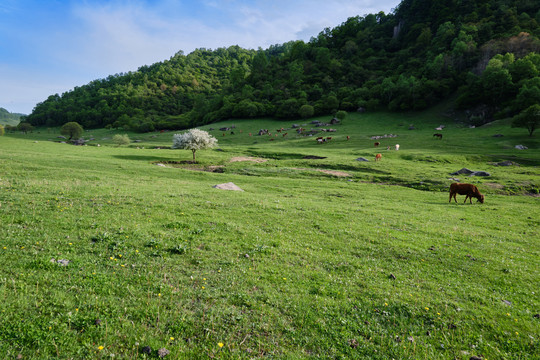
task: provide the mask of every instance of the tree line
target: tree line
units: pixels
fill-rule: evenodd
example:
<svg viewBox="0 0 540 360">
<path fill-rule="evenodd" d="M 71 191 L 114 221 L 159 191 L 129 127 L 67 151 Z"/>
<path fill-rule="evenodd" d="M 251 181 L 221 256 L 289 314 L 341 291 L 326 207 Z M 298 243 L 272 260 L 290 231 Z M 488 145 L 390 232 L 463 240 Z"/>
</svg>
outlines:
<svg viewBox="0 0 540 360">
<path fill-rule="evenodd" d="M 183 129 L 230 118 L 270 117 L 292 119 L 363 109 L 388 109 L 394 111 L 421 110 L 457 93 L 459 106 L 467 110 L 472 121 L 482 123 L 499 116 L 513 116 L 540 102 L 540 2 L 533 0 L 455 0 L 440 2 L 425 0 L 403 0 L 393 12 L 352 17 L 334 28 L 326 28 L 308 42 L 294 41 L 257 50 L 245 49 L 236 46 L 214 49 L 198 49 L 187 55 L 180 51 L 166 61 L 140 67 L 137 71 L 112 75 L 104 79 L 99 79 L 62 94 L 52 95 L 37 105 L 25 121 L 34 126 L 60 126 L 69 122 L 76 122 L 86 128 L 112 127 L 144 132 L 162 129 Z"/>
</svg>

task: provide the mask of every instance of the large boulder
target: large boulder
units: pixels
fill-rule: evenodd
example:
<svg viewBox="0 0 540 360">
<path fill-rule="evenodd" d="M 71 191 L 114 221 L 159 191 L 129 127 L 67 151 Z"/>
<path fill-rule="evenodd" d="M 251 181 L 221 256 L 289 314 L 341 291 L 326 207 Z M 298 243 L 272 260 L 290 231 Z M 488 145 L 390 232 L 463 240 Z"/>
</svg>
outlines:
<svg viewBox="0 0 540 360">
<path fill-rule="evenodd" d="M 451 173 L 451 175 L 469 174 L 472 174 L 474 171 L 471 170 L 466 168 L 463 168 L 455 172 Z"/>
</svg>

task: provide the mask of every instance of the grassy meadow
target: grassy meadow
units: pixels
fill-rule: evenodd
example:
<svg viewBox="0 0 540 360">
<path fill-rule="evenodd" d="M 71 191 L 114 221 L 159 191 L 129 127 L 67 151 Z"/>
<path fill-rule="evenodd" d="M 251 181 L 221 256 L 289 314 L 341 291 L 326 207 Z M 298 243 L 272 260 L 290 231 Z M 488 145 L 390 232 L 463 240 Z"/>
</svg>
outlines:
<svg viewBox="0 0 540 360">
<path fill-rule="evenodd" d="M 397 114 L 380 113 L 350 114 L 342 124 L 324 127 L 337 129 L 328 143 L 317 144 L 314 137 L 299 136 L 291 127 L 293 122 L 311 130 L 310 121 L 238 120 L 200 127 L 218 138 L 218 149 L 197 151 L 197 164 L 191 164 L 191 150 L 171 150 L 173 132 L 140 134 L 128 133 L 133 141 L 129 146 L 114 147 L 111 138 L 122 131 L 96 130 L 84 132 L 89 146 L 75 146 L 59 143 L 59 129 L 39 129 L 30 134 L 5 134 L 0 140 L 0 357 L 30 359 L 149 359 L 162 357 L 169 359 L 468 359 L 475 356 L 485 359 L 540 359 L 540 230 L 540 158 L 538 134 L 529 138 L 525 129 L 511 129 L 507 120 L 472 129 L 443 116 L 435 109 L 425 113 Z M 454 178 L 476 184 L 487 200 L 483 203 L 448 202 L 448 188 Z M 462 168 L 490 172 L 489 178 L 449 174 Z M 215 184 L 235 182 L 244 192 L 214 189 Z M 259 129 L 269 129 L 273 136 L 257 136 Z M 398 137 L 373 140 L 371 136 L 388 134 Z M 496 166 L 496 162 L 512 160 L 513 166 Z M 233 133 L 216 130 L 234 124 Z M 435 132 L 444 133 L 441 141 L 432 136 Z M 515 150 L 517 144 L 528 146 L 528 150 Z M 376 153 L 383 154 L 380 162 L 373 161 Z M 441 132 L 433 129 L 441 124 L 447 125 Z"/>
</svg>

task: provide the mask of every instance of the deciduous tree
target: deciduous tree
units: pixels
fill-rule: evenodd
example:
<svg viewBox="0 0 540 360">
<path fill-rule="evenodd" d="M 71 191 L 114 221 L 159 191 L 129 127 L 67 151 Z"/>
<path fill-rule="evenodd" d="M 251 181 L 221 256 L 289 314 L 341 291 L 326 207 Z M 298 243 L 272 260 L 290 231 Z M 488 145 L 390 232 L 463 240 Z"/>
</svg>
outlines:
<svg viewBox="0 0 540 360">
<path fill-rule="evenodd" d="M 529 131 L 529 136 L 533 136 L 533 133 L 540 124 L 540 105 L 536 104 L 529 107 L 514 117 L 511 126 L 517 128 L 525 128 Z"/>
<path fill-rule="evenodd" d="M 180 134 L 175 134 L 173 137 L 173 142 L 172 149 L 184 149 L 191 150 L 193 155 L 193 162 L 196 162 L 196 154 L 195 156 L 196 150 L 213 148 L 217 143 L 217 139 L 211 135 L 207 132 L 199 129 L 192 129 L 187 132 Z"/>
<path fill-rule="evenodd" d="M 84 132 L 83 127 L 76 122 L 68 122 L 61 127 L 60 132 L 63 135 L 69 136 L 69 140 L 74 139 L 72 138 L 79 139 L 83 133 Z"/>
</svg>

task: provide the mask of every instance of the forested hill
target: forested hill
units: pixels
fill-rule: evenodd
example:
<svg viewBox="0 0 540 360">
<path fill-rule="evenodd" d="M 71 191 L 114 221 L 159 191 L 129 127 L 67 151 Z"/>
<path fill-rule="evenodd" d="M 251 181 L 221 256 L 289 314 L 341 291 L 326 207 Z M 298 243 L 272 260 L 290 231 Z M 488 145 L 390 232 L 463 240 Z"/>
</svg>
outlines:
<svg viewBox="0 0 540 360">
<path fill-rule="evenodd" d="M 86 128 L 117 127 L 139 131 L 150 131 L 156 129 L 182 129 L 233 117 L 242 118 L 260 117 L 295 118 L 332 113 L 338 110 L 355 111 L 360 107 L 368 109 L 419 110 L 434 104 L 457 92 L 459 106 L 468 109 L 475 121 L 484 122 L 495 116 L 510 116 L 535 103 L 540 103 L 540 2 L 536 0 L 403 0 L 392 14 L 379 13 L 352 17 L 335 28 L 327 28 L 308 42 L 294 41 L 264 49 L 248 50 L 236 46 L 213 50 L 199 49 L 187 55 L 179 52 L 166 61 L 139 68 L 136 72 L 113 75 L 76 88 L 61 95 L 53 95 L 38 105 L 26 120 L 34 125 L 58 126 L 70 121 L 78 122 Z"/>
<path fill-rule="evenodd" d="M 19 119 L 25 115 L 16 113 L 11 113 L 7 110 L 1 107 L 0 108 L 0 125 L 15 125 L 19 123 Z"/>
</svg>

